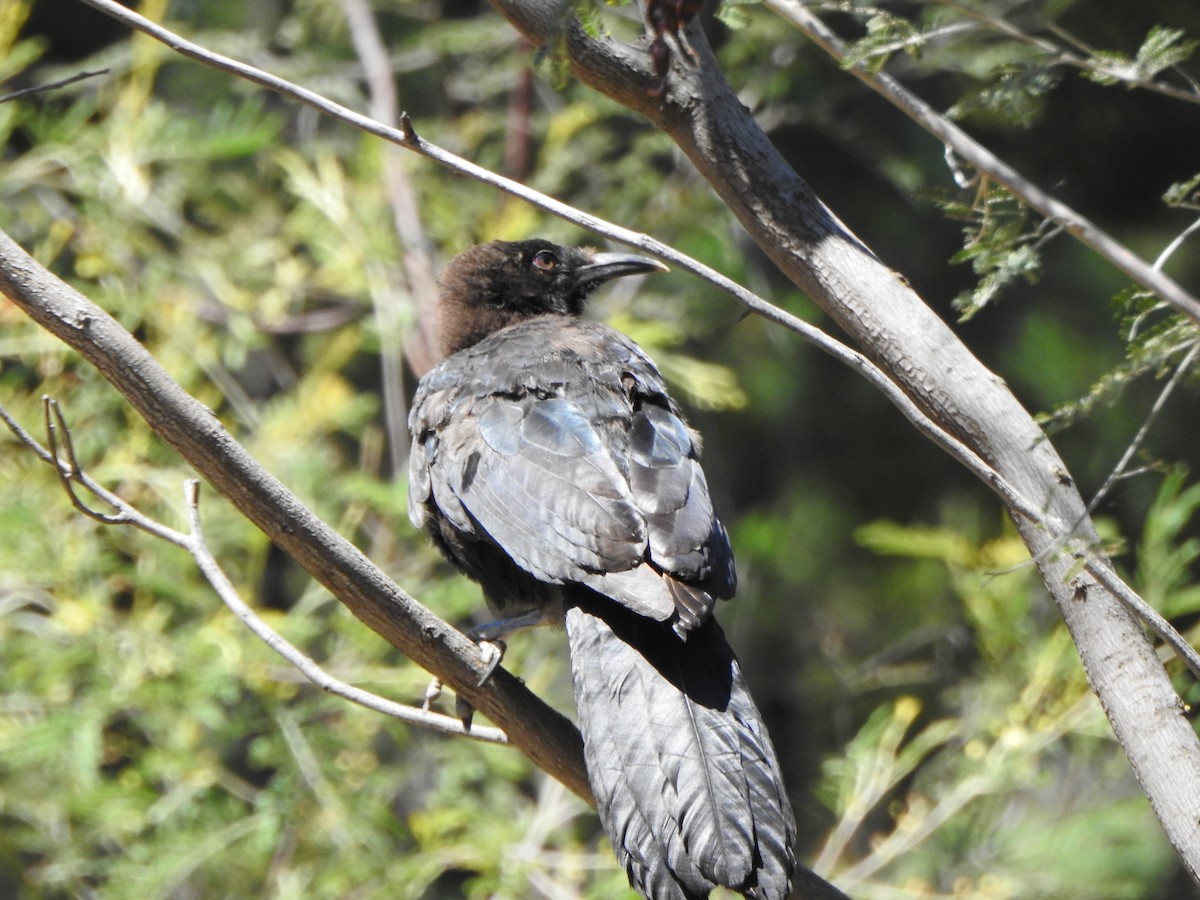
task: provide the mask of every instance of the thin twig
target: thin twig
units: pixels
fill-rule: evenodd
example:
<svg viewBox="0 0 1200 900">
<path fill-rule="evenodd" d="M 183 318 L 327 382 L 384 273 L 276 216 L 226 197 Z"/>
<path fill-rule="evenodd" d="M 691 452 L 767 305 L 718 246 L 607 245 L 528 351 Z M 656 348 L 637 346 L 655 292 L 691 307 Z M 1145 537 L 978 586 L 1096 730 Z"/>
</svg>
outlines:
<svg viewBox="0 0 1200 900">
<path fill-rule="evenodd" d="M 371 296 L 379 326 L 382 397 L 391 466 L 394 473 L 404 470 L 409 448 L 406 400 L 402 377 L 403 358 L 406 354 L 406 345 L 417 341 L 413 356 L 430 356 L 425 344 L 425 330 L 429 324 L 428 308 L 436 301 L 436 286 L 430 244 L 421 222 L 418 199 L 397 152 L 393 147 L 385 147 L 381 162 L 384 186 L 392 215 L 392 221 L 400 246 L 406 284 L 402 287 L 372 279 Z M 394 72 L 373 12 L 367 0 L 339 0 L 355 50 L 362 64 L 368 91 L 370 116 L 386 125 L 394 126 L 398 120 L 399 108 Z M 417 334 L 404 341 L 402 303 L 406 299 L 413 308 Z M 430 359 L 415 360 L 414 368 L 420 369 L 434 362 Z M 380 280 L 390 282 L 385 273 Z"/>
<path fill-rule="evenodd" d="M 1192 342 L 1188 351 L 1160 392 L 1134 437 L 1126 448 L 1120 459 L 1086 508 L 1084 515 L 1091 515 L 1098 506 L 1105 498 L 1115 483 L 1126 476 L 1126 469 L 1133 457 L 1141 447 L 1151 427 L 1156 420 L 1176 387 L 1191 367 L 1200 351 L 1200 342 Z"/>
<path fill-rule="evenodd" d="M 1087 552 L 1083 557 L 1085 569 L 1135 615 L 1144 621 L 1148 628 L 1178 655 L 1195 677 L 1200 679 L 1200 655 L 1168 621 L 1125 583 L 1107 561 Z"/>
<path fill-rule="evenodd" d="M 93 509 L 83 502 L 76 493 L 72 482 L 80 473 L 72 437 L 56 401 L 48 396 L 43 396 L 43 411 L 50 456 L 61 484 L 76 510 L 103 524 L 126 524 L 130 521 L 118 504 L 109 503 L 119 510 L 114 514 L 105 514 Z M 58 450 L 59 431 L 66 454 L 66 463 L 60 458 Z"/>
<path fill-rule="evenodd" d="M 468 733 L 458 719 L 400 704 L 353 686 L 330 675 L 311 659 L 273 630 L 243 601 L 212 555 L 204 540 L 199 507 L 199 481 L 190 478 L 185 485 L 185 500 L 187 508 L 190 536 L 186 546 L 207 579 L 230 610 L 259 638 L 317 686 L 328 692 L 394 718 L 447 734 L 462 735 L 490 743 L 507 743 L 507 738 L 498 728 L 472 727 Z"/>
<path fill-rule="evenodd" d="M 54 90 L 77 82 L 86 79 L 109 73 L 109 68 L 90 71 L 86 71 L 52 82 L 25 88 L 0 96 L 0 104 L 33 94 Z"/>
<path fill-rule="evenodd" d="M 4 407 L 0 404 L 0 419 L 17 439 L 40 458 L 45 463 L 57 467 L 57 460 L 12 417 Z"/>
<path fill-rule="evenodd" d="M 1156 259 L 1153 265 L 1154 270 L 1161 271 L 1166 262 L 1179 248 L 1188 237 L 1200 229 L 1200 219 L 1197 219 L 1172 240 Z"/>
</svg>

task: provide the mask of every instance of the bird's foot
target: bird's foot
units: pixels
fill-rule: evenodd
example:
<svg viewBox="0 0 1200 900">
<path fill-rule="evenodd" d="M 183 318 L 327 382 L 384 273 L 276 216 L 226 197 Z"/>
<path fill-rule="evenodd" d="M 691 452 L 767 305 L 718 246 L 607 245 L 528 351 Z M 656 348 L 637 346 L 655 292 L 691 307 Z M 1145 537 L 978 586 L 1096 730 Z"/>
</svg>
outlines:
<svg viewBox="0 0 1200 900">
<path fill-rule="evenodd" d="M 492 633 L 491 627 L 494 623 L 467 631 L 466 636 L 475 642 L 479 648 L 483 670 L 475 686 L 482 687 L 492 675 L 502 661 L 506 650 L 505 641 L 492 639 L 481 635 Z M 455 696 L 455 715 L 462 723 L 465 730 L 469 732 L 474 712 L 474 708 L 466 698 L 460 695 Z M 427 711 L 440 699 L 444 684 L 439 678 L 433 677 L 427 687 L 422 700 L 422 710 Z"/>
<path fill-rule="evenodd" d="M 476 685 L 482 687 L 492 675 L 501 662 L 506 651 L 506 645 L 504 641 L 481 638 L 476 639 L 472 632 L 468 632 L 467 636 L 475 640 L 479 648 L 483 666 L 483 671 Z"/>
<path fill-rule="evenodd" d="M 469 734 L 474 712 L 474 708 L 466 698 L 460 695 L 455 695 L 455 715 L 462 724 L 465 731 Z M 421 708 L 426 712 L 430 711 L 432 706 L 440 699 L 443 688 L 443 682 L 435 676 L 426 688 Z M 490 670 L 483 678 L 490 674 Z"/>
<path fill-rule="evenodd" d="M 500 638 L 513 632 L 543 624 L 545 614 L 539 609 L 533 609 L 512 617 L 483 624 L 465 632 L 465 636 L 477 644 L 480 651 L 482 670 L 476 685 L 481 688 L 493 674 L 503 659 L 507 644 Z M 465 727 L 469 731 L 474 709 L 463 696 L 456 696 L 455 705 L 456 714 Z M 425 692 L 422 708 L 427 711 L 442 693 L 442 682 L 435 677 L 430 683 Z"/>
</svg>

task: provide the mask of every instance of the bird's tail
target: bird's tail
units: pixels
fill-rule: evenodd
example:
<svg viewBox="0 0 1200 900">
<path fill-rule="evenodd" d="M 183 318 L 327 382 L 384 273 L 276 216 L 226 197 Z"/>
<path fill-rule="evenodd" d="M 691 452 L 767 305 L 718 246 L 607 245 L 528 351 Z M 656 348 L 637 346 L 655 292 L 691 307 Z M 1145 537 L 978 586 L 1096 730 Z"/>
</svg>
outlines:
<svg viewBox="0 0 1200 900">
<path fill-rule="evenodd" d="M 589 775 L 601 820 L 633 886 L 653 900 L 704 897 L 718 884 L 764 900 L 787 896 L 794 867 L 795 825 L 773 748 L 743 678 L 740 667 L 718 624 L 712 619 L 689 633 L 685 642 L 667 625 L 629 612 L 610 599 L 590 593 L 569 603 L 566 615 L 574 686 Z"/>
</svg>

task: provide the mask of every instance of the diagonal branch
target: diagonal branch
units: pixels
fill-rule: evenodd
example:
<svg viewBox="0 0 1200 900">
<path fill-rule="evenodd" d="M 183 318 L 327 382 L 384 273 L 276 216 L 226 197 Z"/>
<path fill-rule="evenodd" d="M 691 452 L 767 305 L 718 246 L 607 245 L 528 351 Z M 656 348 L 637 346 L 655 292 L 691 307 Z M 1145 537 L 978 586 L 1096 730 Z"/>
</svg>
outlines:
<svg viewBox="0 0 1200 900">
<path fill-rule="evenodd" d="M 770 259 L 830 315 L 935 423 L 958 438 L 1046 515 L 1045 525 L 1014 514 L 1015 523 L 1076 643 L 1086 674 L 1160 822 L 1193 878 L 1200 878 L 1200 743 L 1156 654 L 1122 600 L 1125 590 L 1103 556 L 1081 566 L 1060 548 L 1064 540 L 1080 539 L 1085 547 L 1098 547 L 1100 542 L 1068 470 L 1041 429 L 998 376 L 988 370 L 897 273 L 883 264 L 847 229 L 785 161 L 727 83 L 699 27 L 693 22 L 687 36 L 700 61 L 695 67 L 674 67 L 661 98 L 646 94 L 654 81 L 645 52 L 610 39 L 591 39 L 574 20 L 562 26 L 556 18 L 557 0 L 490 0 L 536 47 L 561 37 L 576 78 L 648 118 L 670 135 Z M 1200 304 L 1158 272 L 1146 280 L 1195 313 Z M 1052 525 L 1079 522 L 1078 535 Z"/>
<path fill-rule="evenodd" d="M 6 235 L 0 231 L 0 292 L 94 365 L 168 444 L 216 489 L 369 627 L 457 692 L 504 731 L 512 744 L 529 756 L 533 762 L 590 803 L 591 795 L 583 765 L 581 740 L 574 726 L 504 670 L 498 670 L 481 686 L 477 685 L 484 668 L 475 645 L 400 589 L 353 545 L 319 519 L 239 445 L 210 411 L 176 384 L 140 343 L 103 310 L 40 266 Z"/>
<path fill-rule="evenodd" d="M 193 557 L 202 572 L 226 605 L 246 627 L 314 684 L 327 692 L 398 720 L 449 735 L 464 736 L 487 743 L 507 743 L 507 738 L 500 729 L 483 726 L 474 726 L 467 730 L 460 719 L 422 709 L 404 705 L 364 690 L 334 677 L 272 629 L 242 599 L 211 553 L 204 538 L 199 510 L 199 481 L 190 478 L 185 485 L 185 500 L 188 513 L 189 531 L 184 547 Z"/>
</svg>

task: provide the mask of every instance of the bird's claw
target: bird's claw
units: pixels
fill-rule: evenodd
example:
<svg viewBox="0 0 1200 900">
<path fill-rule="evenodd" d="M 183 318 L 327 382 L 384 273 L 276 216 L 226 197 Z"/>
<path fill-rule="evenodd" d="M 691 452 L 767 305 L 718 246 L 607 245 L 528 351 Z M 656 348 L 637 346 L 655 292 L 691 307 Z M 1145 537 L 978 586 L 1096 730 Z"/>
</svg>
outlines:
<svg viewBox="0 0 1200 900">
<path fill-rule="evenodd" d="M 483 667 L 483 671 L 476 684 L 478 687 L 482 687 L 492 675 L 502 660 L 506 649 L 505 641 L 497 640 L 475 639 L 480 651 Z M 466 698 L 460 695 L 455 696 L 455 715 L 462 722 L 464 729 L 469 732 L 475 709 Z M 426 712 L 430 711 L 431 707 L 441 696 L 444 683 L 435 676 L 430 682 L 425 691 L 421 708 Z"/>
<path fill-rule="evenodd" d="M 506 651 L 506 645 L 504 641 L 483 639 L 477 641 L 483 664 L 483 671 L 477 683 L 477 687 L 482 687 L 492 675 L 501 662 Z"/>
<path fill-rule="evenodd" d="M 470 733 L 474 712 L 474 708 L 466 698 L 460 695 L 456 695 L 455 702 L 455 714 L 462 724 L 465 732 Z"/>
<path fill-rule="evenodd" d="M 456 694 L 455 699 L 455 715 L 463 725 L 464 731 L 470 732 L 474 712 L 474 708 L 466 698 Z M 440 698 L 443 688 L 443 683 L 439 678 L 433 677 L 426 689 L 421 707 L 424 712 L 429 712 L 433 704 Z"/>
<path fill-rule="evenodd" d="M 432 705 L 441 695 L 443 684 L 439 678 L 435 677 L 431 680 L 425 691 L 421 708 L 426 712 L 430 711 Z"/>
<path fill-rule="evenodd" d="M 482 687 L 492 675 L 502 660 L 507 647 L 503 641 L 498 640 L 476 639 L 479 648 L 483 664 L 483 671 L 477 683 L 477 687 Z M 469 732 L 474 712 L 474 708 L 466 698 L 460 695 L 456 695 L 455 704 L 455 711 L 456 715 L 462 723 L 465 731 Z"/>
</svg>

